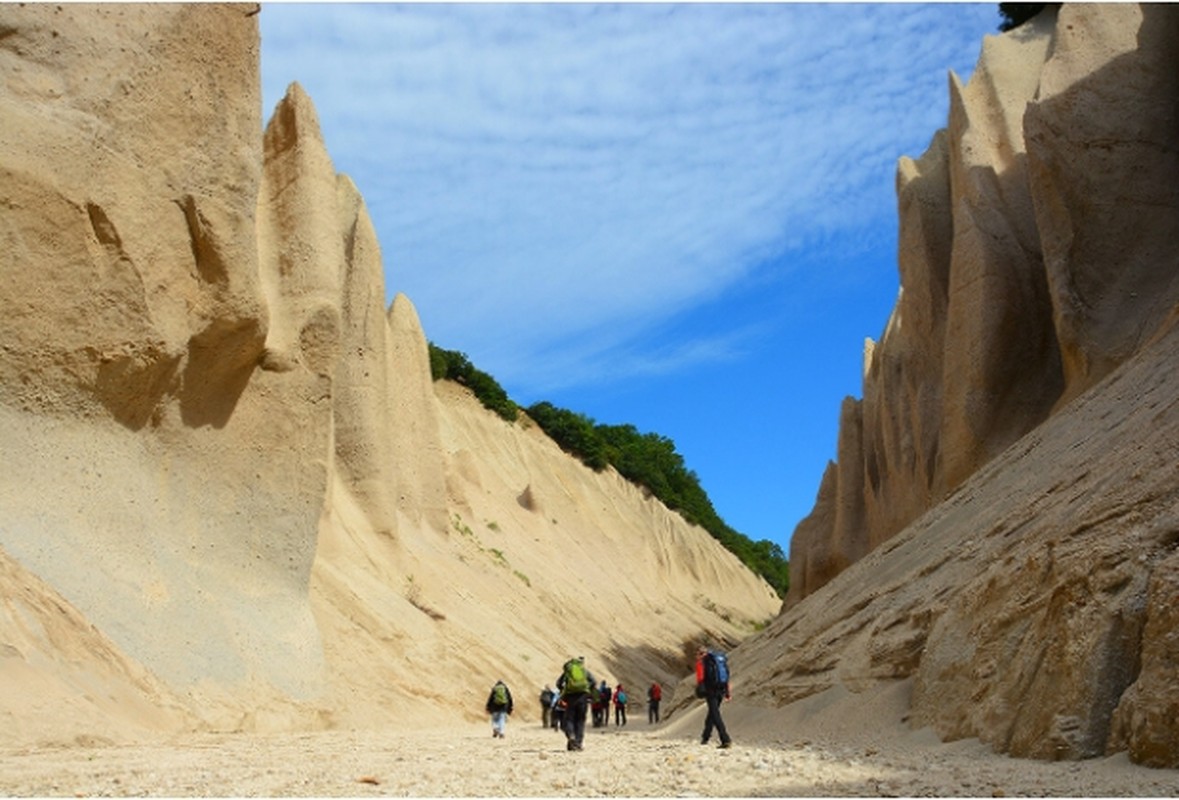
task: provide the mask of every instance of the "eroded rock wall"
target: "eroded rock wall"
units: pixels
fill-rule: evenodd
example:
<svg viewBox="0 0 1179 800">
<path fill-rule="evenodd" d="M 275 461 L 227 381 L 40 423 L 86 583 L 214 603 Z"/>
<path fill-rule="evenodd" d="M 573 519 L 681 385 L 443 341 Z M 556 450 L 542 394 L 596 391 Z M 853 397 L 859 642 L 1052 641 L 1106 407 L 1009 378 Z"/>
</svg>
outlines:
<svg viewBox="0 0 1179 800">
<path fill-rule="evenodd" d="M 322 452 L 328 441 L 330 414 L 314 403 L 331 378 L 321 370 L 259 373 L 271 317 L 260 277 L 255 212 L 262 165 L 257 24 L 248 7 L 163 5 L 58 6 L 3 6 L 3 124 L 0 134 L 0 260 L 0 436 L 7 454 L 0 484 L 0 546 L 51 584 L 116 642 L 168 681 L 184 686 L 205 678 L 229 685 L 260 682 L 300 696 L 312 690 L 322 661 L 306 595 L 326 474 Z M 159 629 L 183 631 L 182 645 Z"/>
<path fill-rule="evenodd" d="M 1085 758 L 1126 751 L 1135 762 L 1169 768 L 1179 767 L 1179 745 L 1172 720 L 1179 701 L 1174 630 L 1175 551 L 1179 538 L 1179 481 L 1172 466 L 1179 441 L 1179 326 L 1173 316 L 1158 339 L 964 482 L 954 494 L 790 609 L 735 653 L 745 667 L 737 692 L 776 708 L 838 686 L 857 692 L 899 680 L 910 686 L 909 724 L 915 729 L 930 727 L 945 741 L 974 737 L 1010 755 L 1054 760 Z"/>
<path fill-rule="evenodd" d="M 967 85 L 950 75 L 951 119 L 920 159 L 901 158 L 898 174 L 900 296 L 880 341 L 869 346 L 859 418 L 841 414 L 839 457 L 824 479 L 814 513 L 795 532 L 791 545 L 791 565 L 852 563 L 954 492 L 966 479 L 1140 349 L 1179 301 L 1174 239 L 1179 217 L 1179 166 L 1175 164 L 1176 13 L 1167 7 L 1120 4 L 1051 7 L 1029 24 L 986 40 L 975 71 Z M 818 589 L 833 573 L 792 567 L 789 606 Z M 862 452 L 845 452 L 843 441 L 862 441 Z M 839 513 L 821 507 L 839 497 Z M 863 521 L 850 530 L 842 524 L 857 517 Z"/>
<path fill-rule="evenodd" d="M 791 550 L 792 582 L 787 611 L 739 653 L 758 665 L 745 686 L 765 703 L 779 706 L 839 685 L 855 691 L 900 679 L 911 688 L 910 725 L 931 728 L 945 740 L 975 737 L 1004 753 L 1043 759 L 1079 759 L 1126 751 L 1135 763 L 1179 767 L 1174 715 L 1179 705 L 1173 606 L 1179 481 L 1173 462 L 1179 442 L 1179 257 L 1173 246 L 1179 214 L 1179 142 L 1176 137 L 1179 11 L 1164 5 L 1066 4 L 1027 27 L 987 41 L 975 75 L 965 88 L 951 78 L 951 122 L 918 161 L 902 160 L 898 173 L 902 292 L 880 343 L 869 346 L 862 414 L 841 416 L 839 463 L 828 467 L 814 512 L 800 524 Z M 864 522 L 853 538 L 838 522 L 848 499 L 842 485 L 863 486 Z M 851 561 L 840 573 L 812 569 L 817 554 L 827 566 Z M 842 446 L 860 437 L 863 453 Z"/>
</svg>

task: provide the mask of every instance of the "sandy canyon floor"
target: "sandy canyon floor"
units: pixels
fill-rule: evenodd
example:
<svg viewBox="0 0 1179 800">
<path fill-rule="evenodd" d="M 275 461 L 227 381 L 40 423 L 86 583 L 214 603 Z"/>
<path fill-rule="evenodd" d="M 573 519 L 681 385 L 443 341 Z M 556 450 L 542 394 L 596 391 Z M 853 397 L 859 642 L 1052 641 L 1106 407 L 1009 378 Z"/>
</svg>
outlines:
<svg viewBox="0 0 1179 800">
<path fill-rule="evenodd" d="M 267 735 L 190 735 L 173 740 L 126 746 L 83 741 L 51 746 L 10 748 L 0 751 L 0 795 L 70 797 L 95 796 L 434 796 L 438 797 L 617 796 L 1179 796 L 1179 772 L 1135 767 L 1122 755 L 1079 762 L 1034 762 L 1004 758 L 975 741 L 942 744 L 920 733 L 866 737 L 853 744 L 790 736 L 743 739 L 739 713 L 729 723 L 736 745 L 727 751 L 697 741 L 695 716 L 676 725 L 654 726 L 634 717 L 627 726 L 588 730 L 584 752 L 566 752 L 562 735 L 532 722 L 511 720 L 506 739 L 494 739 L 487 724 L 463 723 L 451 730 L 404 730 Z"/>
</svg>

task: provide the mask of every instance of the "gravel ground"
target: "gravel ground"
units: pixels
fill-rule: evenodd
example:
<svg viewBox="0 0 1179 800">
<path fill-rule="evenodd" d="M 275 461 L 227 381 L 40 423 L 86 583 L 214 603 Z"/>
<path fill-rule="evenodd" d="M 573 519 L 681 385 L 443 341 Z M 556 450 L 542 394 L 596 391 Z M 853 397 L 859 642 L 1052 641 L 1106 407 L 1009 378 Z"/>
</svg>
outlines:
<svg viewBox="0 0 1179 800">
<path fill-rule="evenodd" d="M 809 741 L 742 743 L 726 751 L 638 725 L 589 731 L 583 752 L 566 752 L 562 735 L 533 724 L 509 725 L 506 739 L 493 739 L 489 727 L 465 724 L 453 731 L 340 732 L 270 735 L 193 735 L 167 742 L 129 746 L 79 742 L 68 745 L 0 751 L 0 794 L 7 796 L 250 796 L 429 796 L 434 797 L 629 796 L 1179 796 L 1179 771 L 1136 768 L 1123 756 L 1079 762 L 1048 763 L 1006 759 L 973 742 L 923 747 L 839 747 Z"/>
</svg>

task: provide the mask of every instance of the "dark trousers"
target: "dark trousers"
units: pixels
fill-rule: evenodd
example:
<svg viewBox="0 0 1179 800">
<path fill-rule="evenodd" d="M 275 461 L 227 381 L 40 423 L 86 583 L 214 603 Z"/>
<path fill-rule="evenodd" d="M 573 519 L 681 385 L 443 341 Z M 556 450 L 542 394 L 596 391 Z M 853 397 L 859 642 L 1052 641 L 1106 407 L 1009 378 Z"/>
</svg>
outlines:
<svg viewBox="0 0 1179 800">
<path fill-rule="evenodd" d="M 720 712 L 720 706 L 724 696 L 722 691 L 708 691 L 705 698 L 707 705 L 707 714 L 702 735 L 702 743 L 708 743 L 714 727 L 722 743 L 728 743 L 730 739 Z"/>
<path fill-rule="evenodd" d="M 615 726 L 626 725 L 626 709 L 625 705 L 615 705 Z"/>
<path fill-rule="evenodd" d="M 649 723 L 655 723 L 660 721 L 659 701 L 650 701 L 648 705 L 648 717 Z"/>
<path fill-rule="evenodd" d="M 583 745 L 588 703 L 588 694 L 582 693 L 566 695 L 565 699 L 567 705 L 564 715 L 562 729 L 566 736 L 567 740 L 573 742 L 579 746 Z"/>
</svg>

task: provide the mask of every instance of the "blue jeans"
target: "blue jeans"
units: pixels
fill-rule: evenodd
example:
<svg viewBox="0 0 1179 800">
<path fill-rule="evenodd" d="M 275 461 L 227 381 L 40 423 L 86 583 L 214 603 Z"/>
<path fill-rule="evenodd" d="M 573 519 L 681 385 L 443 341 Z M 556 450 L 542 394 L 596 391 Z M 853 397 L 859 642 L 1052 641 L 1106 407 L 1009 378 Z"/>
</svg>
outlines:
<svg viewBox="0 0 1179 800">
<path fill-rule="evenodd" d="M 491 714 L 491 722 L 494 732 L 503 737 L 507 719 L 507 715 L 506 711 L 493 711 Z"/>
</svg>

